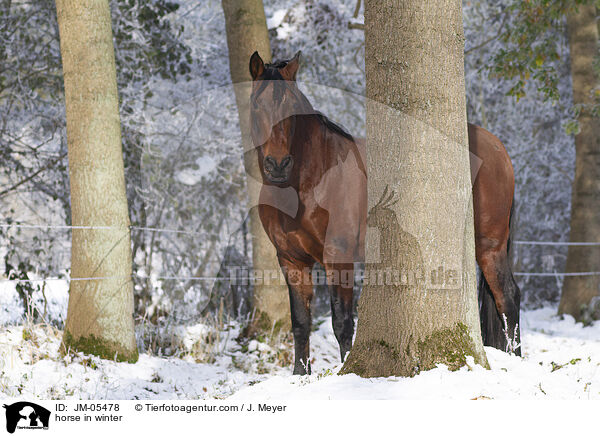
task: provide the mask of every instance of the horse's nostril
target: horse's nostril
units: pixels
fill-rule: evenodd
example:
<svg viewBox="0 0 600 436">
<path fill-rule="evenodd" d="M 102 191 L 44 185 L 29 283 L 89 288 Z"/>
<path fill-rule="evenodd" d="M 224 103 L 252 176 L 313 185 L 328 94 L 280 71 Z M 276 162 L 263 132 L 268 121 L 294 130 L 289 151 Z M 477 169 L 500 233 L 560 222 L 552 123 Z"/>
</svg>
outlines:
<svg viewBox="0 0 600 436">
<path fill-rule="evenodd" d="M 271 171 L 275 170 L 277 167 L 277 165 L 275 159 L 270 156 L 267 156 L 264 161 L 264 166 L 265 170 L 270 172 Z"/>
<path fill-rule="evenodd" d="M 293 163 L 293 159 L 291 155 L 287 155 L 287 156 L 283 158 L 280 164 L 277 164 L 277 161 L 271 156 L 267 156 L 264 160 L 264 167 L 265 171 L 270 173 L 277 172 L 281 172 L 292 167 Z"/>
</svg>

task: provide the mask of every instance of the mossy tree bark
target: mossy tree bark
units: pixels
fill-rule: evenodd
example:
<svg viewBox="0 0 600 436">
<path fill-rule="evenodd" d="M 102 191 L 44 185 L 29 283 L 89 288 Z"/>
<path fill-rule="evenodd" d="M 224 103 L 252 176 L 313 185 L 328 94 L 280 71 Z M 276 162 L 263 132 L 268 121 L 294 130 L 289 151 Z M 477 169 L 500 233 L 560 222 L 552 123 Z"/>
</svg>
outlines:
<svg viewBox="0 0 600 436">
<path fill-rule="evenodd" d="M 454 369 L 466 364 L 469 354 L 478 363 L 487 366 L 480 330 L 476 290 L 474 238 L 470 168 L 467 133 L 463 54 L 464 50 L 461 0 L 445 0 L 426 2 L 419 0 L 367 0 L 365 6 L 367 105 L 367 153 L 369 210 L 368 219 L 365 285 L 359 305 L 356 341 L 341 372 L 369 377 L 392 376 L 411 376 L 442 363 Z"/>
<path fill-rule="evenodd" d="M 133 308 L 132 266 L 127 199 L 126 198 L 114 51 L 108 0 L 56 0 L 65 90 L 72 222 L 74 226 L 109 227 L 111 229 L 73 229 L 71 255 L 71 278 L 104 278 L 92 280 L 71 280 L 68 309 L 62 350 L 74 349 L 112 359 L 136 361 L 138 357 L 134 331 Z"/>
<path fill-rule="evenodd" d="M 571 62 L 571 71 L 573 91 L 573 104 L 584 106 L 579 118 L 580 132 L 575 136 L 576 156 L 575 176 L 573 181 L 570 237 L 570 242 L 600 242 L 600 120 L 592 115 L 590 107 L 593 103 L 592 91 L 599 83 L 593 67 L 594 58 L 597 54 L 598 46 L 598 28 L 596 22 L 596 7 L 592 5 L 580 5 L 577 12 L 567 17 L 567 23 Z M 600 276 L 595 275 L 587 276 L 571 276 L 565 278 L 559 309 L 560 314 L 570 314 L 578 320 L 589 321 L 588 316 L 596 317 L 590 307 L 593 298 L 599 295 Z M 582 246 L 570 246 L 568 252 L 566 272 L 593 272 L 600 271 L 600 247 Z"/>
<path fill-rule="evenodd" d="M 265 62 L 271 62 L 271 51 L 263 4 L 262 0 L 223 0 L 222 5 L 225 17 L 231 76 L 235 91 L 248 185 L 249 203 L 252 207 L 250 211 L 250 232 L 252 239 L 253 268 L 255 272 L 259 272 L 266 278 L 255 283 L 253 300 L 254 318 L 251 330 L 271 331 L 274 325 L 279 328 L 290 329 L 290 319 L 288 290 L 285 284 L 276 255 L 276 251 L 265 232 L 259 217 L 257 207 L 262 179 L 259 170 L 257 156 L 250 134 L 250 113 L 249 109 L 252 79 L 249 70 L 250 56 L 257 50 Z"/>
</svg>

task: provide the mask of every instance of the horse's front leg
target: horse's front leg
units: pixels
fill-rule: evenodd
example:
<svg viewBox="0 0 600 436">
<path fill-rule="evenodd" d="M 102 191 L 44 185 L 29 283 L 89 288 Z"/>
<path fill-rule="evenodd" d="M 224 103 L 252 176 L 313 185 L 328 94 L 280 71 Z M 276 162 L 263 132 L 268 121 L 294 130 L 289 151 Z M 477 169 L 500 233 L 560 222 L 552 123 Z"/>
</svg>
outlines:
<svg viewBox="0 0 600 436">
<path fill-rule="evenodd" d="M 341 360 L 343 362 L 352 345 L 354 330 L 353 303 L 354 269 L 354 265 L 351 263 L 347 264 L 325 265 L 326 270 L 331 300 L 332 319 L 333 329 L 340 348 Z"/>
<path fill-rule="evenodd" d="M 289 288 L 292 328 L 295 346 L 295 361 L 293 375 L 302 375 L 311 374 L 309 350 L 309 338 L 311 330 L 312 319 L 311 314 L 311 303 L 313 295 L 313 289 L 311 269 L 312 265 L 302 262 L 294 260 L 280 259 L 280 263 Z"/>
</svg>

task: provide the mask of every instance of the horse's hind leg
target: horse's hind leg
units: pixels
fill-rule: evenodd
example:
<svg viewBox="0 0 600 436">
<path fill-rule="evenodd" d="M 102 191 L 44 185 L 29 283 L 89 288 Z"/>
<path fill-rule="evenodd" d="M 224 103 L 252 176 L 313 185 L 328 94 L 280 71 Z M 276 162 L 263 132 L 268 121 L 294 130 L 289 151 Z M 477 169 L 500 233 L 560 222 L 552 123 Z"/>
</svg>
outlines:
<svg viewBox="0 0 600 436">
<path fill-rule="evenodd" d="M 506 351 L 508 347 L 507 336 L 510 340 L 520 344 L 520 291 L 515 281 L 510 268 L 505 244 L 495 249 L 489 249 L 477 259 L 483 275 L 480 280 L 479 289 L 481 327 L 484 345 L 491 346 Z M 512 350 L 517 355 L 521 355 L 520 348 Z"/>
<path fill-rule="evenodd" d="M 337 264 L 334 266 L 326 266 L 326 269 L 331 300 L 332 320 L 334 333 L 340 347 L 341 361 L 344 362 L 345 356 L 351 349 L 354 330 L 353 305 L 354 264 Z"/>
<path fill-rule="evenodd" d="M 313 287 L 311 273 L 311 265 L 280 259 L 280 263 L 289 288 L 289 293 L 291 314 L 292 330 L 294 338 L 295 354 L 294 375 L 303 375 L 311 373 L 309 357 L 309 338 L 311 330 L 312 319 L 311 312 L 311 302 L 313 295 Z"/>
</svg>

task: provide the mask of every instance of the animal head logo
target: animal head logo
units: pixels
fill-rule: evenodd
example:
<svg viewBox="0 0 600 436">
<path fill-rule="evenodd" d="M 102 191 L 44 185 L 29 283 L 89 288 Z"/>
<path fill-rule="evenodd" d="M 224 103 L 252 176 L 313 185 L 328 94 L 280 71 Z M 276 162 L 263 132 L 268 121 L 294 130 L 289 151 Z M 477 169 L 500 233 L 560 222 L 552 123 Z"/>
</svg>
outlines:
<svg viewBox="0 0 600 436">
<path fill-rule="evenodd" d="M 48 429 L 50 416 L 51 412 L 43 407 L 31 402 L 18 402 L 11 405 L 2 405 L 6 410 L 6 428 L 9 433 L 14 433 L 17 428 L 22 429 Z"/>
<path fill-rule="evenodd" d="M 367 225 L 370 227 L 383 228 L 395 221 L 397 221 L 396 214 L 391 207 L 397 203 L 399 199 L 394 200 L 395 192 L 388 189 L 388 186 L 386 186 L 382 195 L 379 200 L 369 211 L 367 219 Z"/>
<path fill-rule="evenodd" d="M 378 265 L 383 268 L 389 268 L 422 277 L 423 261 L 420 245 L 416 237 L 410 233 L 401 228 L 396 212 L 392 208 L 400 199 L 394 199 L 395 191 L 391 190 L 386 186 L 379 200 L 374 206 L 370 208 L 367 218 L 367 226 L 373 228 L 377 228 L 379 232 L 379 258 L 383 261 Z"/>
</svg>

